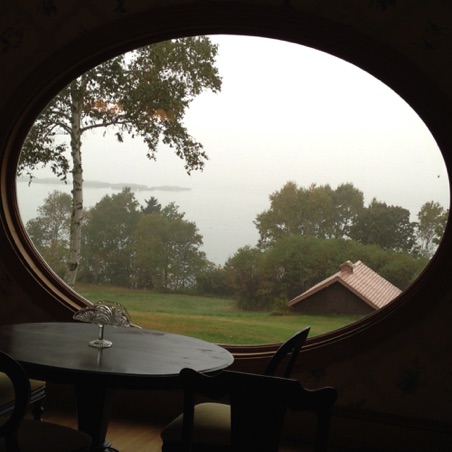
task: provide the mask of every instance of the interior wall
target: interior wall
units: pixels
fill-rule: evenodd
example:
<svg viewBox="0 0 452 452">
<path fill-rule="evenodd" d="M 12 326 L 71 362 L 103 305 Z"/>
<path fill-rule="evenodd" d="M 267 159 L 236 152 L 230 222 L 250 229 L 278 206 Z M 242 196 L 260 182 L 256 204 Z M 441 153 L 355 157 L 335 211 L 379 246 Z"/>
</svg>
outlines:
<svg viewBox="0 0 452 452">
<path fill-rule="evenodd" d="M 75 306 L 65 288 L 55 282 L 56 294 L 34 275 L 42 270 L 32 259 L 22 257 L 16 238 L 21 226 L 10 214 L 14 207 L 14 186 L 9 183 L 14 172 L 14 162 L 24 134 L 48 99 L 79 73 L 109 57 L 138 45 L 179 35 L 220 32 L 261 35 L 296 41 L 326 50 L 359 65 L 384 81 L 406 99 L 427 124 L 442 150 L 447 166 L 451 167 L 451 144 L 452 52 L 452 5 L 441 0 L 423 1 L 402 0 L 340 1 L 334 0 L 304 1 L 249 0 L 202 2 L 191 0 L 140 1 L 112 0 L 79 1 L 75 0 L 4 0 L 0 6 L 0 193 L 2 201 L 0 220 L 0 315 L 2 323 L 44 320 L 68 320 Z M 435 258 L 424 273 L 399 301 L 371 316 L 357 326 L 311 341 L 303 353 L 299 375 L 306 386 L 334 385 L 339 393 L 337 422 L 368 414 L 370 420 L 384 415 L 396 424 L 403 421 L 420 428 L 425 438 L 437 432 L 449 432 L 452 428 L 452 371 L 451 338 L 452 298 L 448 268 L 452 254 L 451 235 L 448 231 Z M 239 360 L 235 367 L 245 370 L 253 370 L 253 362 Z"/>
</svg>

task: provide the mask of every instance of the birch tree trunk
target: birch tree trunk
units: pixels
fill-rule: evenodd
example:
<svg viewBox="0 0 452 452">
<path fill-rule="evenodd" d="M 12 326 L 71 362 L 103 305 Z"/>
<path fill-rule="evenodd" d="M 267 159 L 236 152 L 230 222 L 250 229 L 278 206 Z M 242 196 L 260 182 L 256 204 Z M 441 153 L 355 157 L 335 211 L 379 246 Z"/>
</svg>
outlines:
<svg viewBox="0 0 452 452">
<path fill-rule="evenodd" d="M 72 172 L 72 206 L 70 230 L 70 245 L 67 269 L 64 280 L 70 287 L 74 287 L 80 263 L 81 251 L 82 224 L 84 215 L 83 198 L 83 175 L 81 149 L 81 132 L 82 97 L 80 94 L 80 88 L 75 81 L 71 87 L 72 94 L 71 117 L 71 137 L 70 141 L 72 161 L 73 165 Z"/>
</svg>

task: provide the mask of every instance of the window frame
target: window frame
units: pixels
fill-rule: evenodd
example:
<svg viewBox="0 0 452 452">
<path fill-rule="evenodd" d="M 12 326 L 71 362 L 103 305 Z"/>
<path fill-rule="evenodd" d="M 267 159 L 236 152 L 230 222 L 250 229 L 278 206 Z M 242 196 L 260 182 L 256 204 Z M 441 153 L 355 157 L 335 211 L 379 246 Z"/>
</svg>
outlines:
<svg viewBox="0 0 452 452">
<path fill-rule="evenodd" d="M 282 40 L 307 46 L 328 53 L 351 63 L 372 74 L 400 95 L 420 116 L 436 140 L 440 149 L 446 149 L 450 138 L 441 113 L 447 109 L 447 100 L 439 88 L 417 67 L 395 51 L 350 28 L 326 19 L 298 13 L 292 9 L 260 5 L 230 4 L 216 4 L 203 7 L 188 5 L 175 7 L 149 8 L 148 13 L 131 14 L 117 22 L 87 32 L 48 58 L 35 72 L 32 79 L 25 80 L 16 94 L 10 109 L 14 114 L 6 121 L 7 133 L 6 140 L 0 147 L 5 149 L 0 161 L 0 176 L 1 204 L 4 220 L 3 226 L 10 244 L 6 252 L 6 258 L 21 276 L 26 288 L 48 310 L 63 320 L 81 307 L 86 306 L 87 301 L 61 281 L 44 262 L 27 236 L 18 210 L 15 176 L 21 146 L 34 120 L 50 99 L 72 80 L 90 68 L 121 53 L 155 42 L 185 36 L 222 34 L 249 35 Z M 333 342 L 384 326 L 393 330 L 406 313 L 408 305 L 410 312 L 422 312 L 420 304 L 413 301 L 426 297 L 430 298 L 448 289 L 441 278 L 447 281 L 446 260 L 452 246 L 449 222 L 443 239 L 430 263 L 414 283 L 388 306 L 351 325 L 309 340 L 309 348 L 316 349 Z M 237 355 L 255 356 L 262 352 L 262 346 L 236 350 Z M 429 99 L 418 95 L 419 86 L 429 87 Z M 362 346 L 368 346 L 377 339 L 368 335 Z M 442 152 L 447 168 L 451 167 L 451 157 Z M 265 353 L 271 353 L 276 344 L 265 347 Z"/>
</svg>

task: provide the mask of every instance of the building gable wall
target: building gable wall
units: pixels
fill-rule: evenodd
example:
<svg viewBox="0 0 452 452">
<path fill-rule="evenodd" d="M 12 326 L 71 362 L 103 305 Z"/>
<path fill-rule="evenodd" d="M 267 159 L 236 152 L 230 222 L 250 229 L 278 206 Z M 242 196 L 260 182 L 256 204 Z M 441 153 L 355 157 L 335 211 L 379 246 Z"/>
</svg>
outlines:
<svg viewBox="0 0 452 452">
<path fill-rule="evenodd" d="M 337 282 L 312 295 L 306 299 L 295 304 L 292 308 L 297 312 L 307 314 L 323 314 L 362 315 L 367 315 L 375 311 L 369 305 L 341 284 Z"/>
</svg>

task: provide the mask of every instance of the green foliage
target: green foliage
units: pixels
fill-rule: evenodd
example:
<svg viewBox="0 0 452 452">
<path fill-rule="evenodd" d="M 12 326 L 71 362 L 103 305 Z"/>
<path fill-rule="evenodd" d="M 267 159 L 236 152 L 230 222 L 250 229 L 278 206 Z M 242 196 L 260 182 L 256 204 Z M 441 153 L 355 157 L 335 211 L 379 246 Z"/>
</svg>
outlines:
<svg viewBox="0 0 452 452">
<path fill-rule="evenodd" d="M 157 213 L 161 211 L 161 205 L 155 197 L 151 196 L 151 198 L 145 201 L 146 205 L 145 206 L 141 206 L 141 212 L 145 214 L 150 214 L 156 212 L 158 212 Z"/>
<path fill-rule="evenodd" d="M 140 48 L 112 59 L 90 70 L 71 83 L 52 100 L 36 120 L 24 144 L 17 173 L 30 172 L 40 166 L 50 165 L 56 175 L 64 179 L 75 162 L 71 162 L 66 150 L 70 147 L 69 138 L 79 141 L 83 133 L 91 129 L 110 128 L 121 142 L 125 134 L 142 138 L 148 147 L 148 157 L 154 159 L 160 139 L 175 150 L 177 155 L 184 159 L 187 171 L 200 168 L 207 157 L 200 144 L 189 135 L 182 122 L 186 110 L 195 97 L 205 90 L 216 92 L 221 89 L 221 79 L 215 66 L 215 58 L 219 49 L 207 37 L 199 36 L 161 42 Z M 74 129 L 74 113 L 80 116 L 79 130 Z M 61 136 L 66 136 L 68 140 L 62 140 Z"/>
<path fill-rule="evenodd" d="M 288 299 L 284 297 L 280 297 L 275 299 L 272 304 L 272 315 L 277 316 L 284 315 L 288 315 L 292 313 L 291 309 L 289 308 L 287 304 L 289 300 Z"/>
<path fill-rule="evenodd" d="M 156 213 L 152 213 L 140 217 L 133 236 L 134 267 L 135 271 L 133 277 L 137 287 L 152 289 L 156 287 L 163 287 L 164 277 L 164 272 L 167 260 L 165 253 L 166 227 L 166 221 L 162 214 Z"/>
<path fill-rule="evenodd" d="M 281 189 L 270 195 L 270 208 L 257 215 L 255 222 L 260 237 L 258 245 L 263 250 L 270 249 L 277 241 L 289 236 L 301 236 L 322 239 L 351 239 L 366 245 L 376 245 L 382 249 L 415 254 L 419 252 L 425 257 L 431 257 L 442 236 L 449 213 L 436 202 L 425 203 L 418 215 L 419 224 L 410 220 L 410 211 L 400 206 L 392 206 L 374 199 L 365 208 L 363 193 L 350 183 L 341 184 L 334 190 L 329 185 L 319 186 L 313 184 L 307 188 L 300 187 L 293 182 L 287 182 Z"/>
<path fill-rule="evenodd" d="M 84 228 L 83 258 L 83 276 L 85 280 L 96 283 L 120 285 L 130 285 L 130 276 L 133 271 L 131 248 L 131 240 L 139 218 L 138 204 L 130 188 L 124 188 L 120 193 L 112 195 L 106 195 L 88 212 L 86 224 Z"/>
<path fill-rule="evenodd" d="M 271 306 L 271 300 L 265 292 L 265 288 L 261 287 L 260 268 L 261 256 L 262 252 L 259 249 L 246 246 L 237 251 L 225 264 L 225 269 L 228 281 L 234 293 L 238 298 L 238 306 L 242 309 L 246 310 L 261 309 L 269 309 Z"/>
<path fill-rule="evenodd" d="M 139 205 L 130 189 L 125 187 L 122 192 L 111 196 L 104 196 L 88 213 L 85 226 L 85 236 L 83 244 L 84 259 L 80 276 L 84 281 L 100 284 L 106 284 L 130 287 L 166 290 L 181 290 L 195 288 L 197 275 L 207 264 L 204 253 L 198 250 L 202 243 L 202 237 L 199 233 L 195 224 L 184 219 L 184 214 L 172 203 L 160 210 L 148 213 L 139 210 Z"/>
<path fill-rule="evenodd" d="M 328 276 L 338 271 L 338 259 L 337 255 L 342 249 L 342 242 L 337 240 L 316 239 L 312 237 L 294 236 L 281 239 L 263 255 L 263 264 L 265 283 L 273 298 L 283 297 L 289 300 Z"/>
<path fill-rule="evenodd" d="M 110 130 L 121 143 L 126 135 L 143 140 L 147 147 L 147 158 L 155 160 L 159 142 L 163 143 L 174 150 L 183 161 L 186 172 L 202 168 L 207 157 L 202 145 L 190 136 L 183 123 L 185 112 L 192 101 L 204 90 L 218 91 L 221 87 L 221 80 L 214 64 L 218 49 L 207 37 L 198 36 L 161 42 L 140 48 L 112 59 L 92 69 L 73 81 L 54 98 L 37 118 L 24 143 L 18 166 L 18 174 L 26 173 L 31 177 L 37 167 L 49 165 L 56 176 L 64 180 L 72 172 L 72 209 L 70 233 L 70 247 L 65 278 L 70 287 L 74 285 L 80 265 L 82 236 L 81 228 L 84 222 L 82 148 L 82 136 L 87 131 L 101 128 Z"/>
<path fill-rule="evenodd" d="M 68 256 L 70 219 L 71 211 L 71 195 L 60 192 L 54 190 L 44 201 L 43 205 L 38 208 L 38 216 L 34 219 L 29 220 L 26 225 L 27 231 L 33 243 L 48 265 L 61 277 L 64 275 Z"/>
<path fill-rule="evenodd" d="M 200 294 L 209 295 L 228 297 L 233 295 L 233 291 L 228 282 L 226 270 L 222 266 L 218 266 L 210 262 L 206 262 L 206 264 L 197 275 L 196 291 Z"/>
<path fill-rule="evenodd" d="M 199 233 L 195 223 L 185 220 L 184 214 L 179 212 L 178 208 L 173 202 L 159 211 L 141 217 L 134 233 L 132 250 L 134 257 L 134 279 L 137 287 L 157 288 L 168 290 L 181 290 L 195 287 L 197 274 L 203 269 L 206 264 L 205 255 L 199 249 L 202 244 L 202 237 Z"/>
<path fill-rule="evenodd" d="M 364 209 L 351 229 L 351 238 L 363 244 L 375 244 L 384 249 L 389 250 L 410 252 L 413 251 L 416 243 L 415 230 L 416 224 L 410 221 L 410 211 L 399 206 L 389 206 L 385 203 L 373 199 L 368 207 Z"/>
<path fill-rule="evenodd" d="M 449 214 L 449 210 L 444 209 L 439 203 L 431 201 L 424 204 L 421 208 L 418 214 L 417 235 L 421 255 L 428 258 L 432 257 L 443 236 Z"/>
<path fill-rule="evenodd" d="M 351 240 L 323 239 L 298 235 L 285 237 L 275 242 L 272 247 L 264 251 L 257 248 L 246 247 L 239 250 L 225 265 L 231 286 L 239 300 L 239 307 L 250 310 L 271 309 L 276 300 L 289 300 L 310 288 L 338 271 L 343 262 L 350 260 L 354 262 L 360 260 L 402 290 L 406 289 L 419 275 L 428 263 L 426 259 L 416 257 L 407 253 L 384 250 L 375 245 L 364 245 Z"/>
<path fill-rule="evenodd" d="M 270 209 L 257 215 L 255 223 L 260 236 L 259 245 L 263 248 L 269 248 L 278 240 L 286 236 L 302 235 L 318 238 L 348 238 L 352 226 L 363 209 L 363 194 L 351 184 L 342 184 L 334 191 L 329 185 L 319 186 L 313 184 L 306 189 L 298 186 L 293 182 L 287 182 L 282 189 L 270 195 Z"/>
<path fill-rule="evenodd" d="M 163 208 L 152 196 L 141 209 L 130 189 L 124 189 L 120 194 L 105 197 L 90 211 L 86 219 L 84 249 L 85 255 L 83 276 L 85 281 L 167 291 L 178 291 L 234 297 L 238 300 L 237 307 L 247 311 L 263 310 L 283 315 L 286 302 L 338 271 L 343 262 L 360 260 L 403 291 L 420 275 L 429 260 L 419 254 L 393 250 L 374 243 L 365 244 L 349 239 L 319 238 L 313 235 L 296 233 L 272 237 L 265 247 L 242 247 L 221 267 L 209 262 L 200 250 L 202 238 L 195 223 L 186 220 L 185 216 L 173 202 Z M 312 185 L 309 190 L 316 193 L 311 199 L 323 199 L 326 206 L 327 193 L 334 194 L 336 200 L 346 197 L 348 201 L 337 201 L 348 220 L 341 222 L 338 230 L 354 233 L 352 221 L 358 226 L 362 218 L 374 218 L 371 228 L 378 232 L 384 223 L 399 219 L 411 238 L 411 224 L 407 223 L 407 210 L 373 201 L 368 210 L 355 208 L 361 205 L 359 193 L 349 184 L 343 184 L 335 192 L 327 188 L 319 191 Z M 53 227 L 63 225 L 62 215 L 69 216 L 68 204 L 70 200 L 66 198 L 66 210 L 54 200 L 59 199 L 55 194 L 39 209 L 40 217 L 28 223 L 29 232 L 37 247 L 48 260 L 58 265 L 59 256 L 52 258 L 49 235 Z M 419 214 L 420 224 L 431 242 L 440 237 L 448 212 L 435 203 L 425 203 Z M 297 187 L 289 182 L 275 199 L 283 192 L 290 194 L 289 199 L 296 200 Z M 270 219 L 276 212 L 273 208 L 260 218 Z M 350 198 L 356 199 L 356 207 L 350 208 Z M 367 238 L 367 242 L 377 241 Z"/>
</svg>

